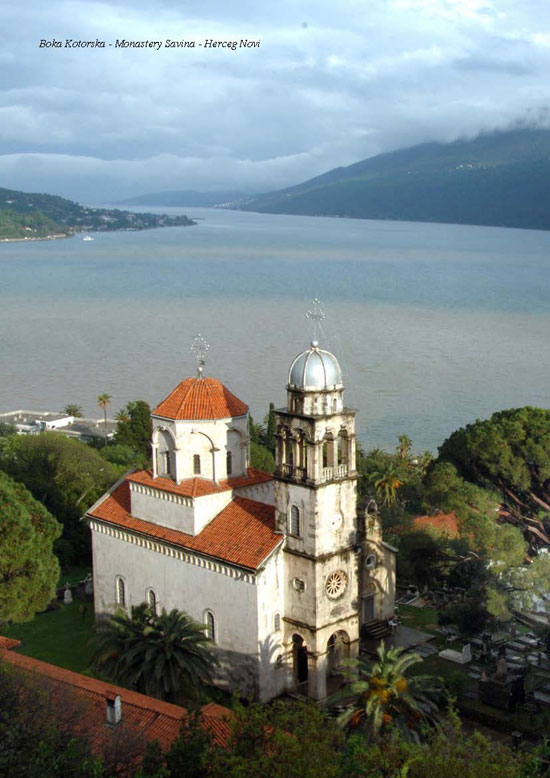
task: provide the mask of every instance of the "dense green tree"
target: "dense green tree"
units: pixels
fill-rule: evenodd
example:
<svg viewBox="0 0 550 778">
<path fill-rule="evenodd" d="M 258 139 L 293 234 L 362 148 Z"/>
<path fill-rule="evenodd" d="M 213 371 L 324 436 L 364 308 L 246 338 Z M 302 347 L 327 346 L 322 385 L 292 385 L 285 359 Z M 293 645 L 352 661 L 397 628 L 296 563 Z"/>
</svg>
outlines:
<svg viewBox="0 0 550 778">
<path fill-rule="evenodd" d="M 496 510 L 499 504 L 499 497 L 495 492 L 481 487 L 467 481 L 459 475 L 455 466 L 449 462 L 439 461 L 430 469 L 425 479 L 422 497 L 422 510 L 429 513 L 440 510 L 446 513 L 454 512 L 460 523 L 461 535 L 469 541 L 471 546 L 478 551 L 488 549 L 494 545 L 498 528 L 496 521 Z"/>
<path fill-rule="evenodd" d="M 550 411 L 531 407 L 496 412 L 489 420 L 475 422 L 453 433 L 439 449 L 439 460 L 451 462 L 464 479 L 484 487 L 489 486 L 498 492 L 517 520 L 527 516 L 536 521 L 539 511 L 550 512 Z M 539 522 L 540 531 L 545 532 L 544 526 Z"/>
<path fill-rule="evenodd" d="M 354 735 L 347 740 L 342 762 L 342 776 L 346 778 L 424 778 L 431 776 L 446 778 L 529 778 L 546 775 L 544 771 L 538 772 L 537 757 L 525 756 L 477 732 L 469 735 L 463 732 L 460 721 L 452 710 L 443 724 L 425 733 L 421 743 L 404 739 L 398 731 L 390 730 L 383 739 L 370 743 L 359 735 Z M 531 762 L 534 768 L 534 772 L 528 772 Z"/>
<path fill-rule="evenodd" d="M 61 534 L 61 527 L 41 503 L 34 499 L 27 489 L 0 471 L 0 505 L 2 506 L 0 536 L 0 623 L 25 621 L 30 619 L 39 611 L 44 609 L 54 596 L 59 574 L 59 566 L 52 549 L 54 540 Z"/>
<path fill-rule="evenodd" d="M 101 457 L 97 450 L 79 441 L 67 438 L 56 432 L 45 432 L 38 435 L 10 436 L 0 448 L 0 468 L 25 485 L 37 500 L 43 503 L 46 507 L 63 525 L 63 538 L 72 545 L 74 559 L 66 558 L 64 562 L 88 559 L 90 551 L 89 530 L 80 519 L 86 509 L 118 479 L 119 471 Z"/>
<path fill-rule="evenodd" d="M 265 447 L 252 441 L 250 443 L 250 466 L 263 471 L 272 473 L 275 468 L 275 460 L 273 454 Z"/>
<path fill-rule="evenodd" d="M 448 539 L 441 536 L 437 537 L 424 529 L 412 529 L 403 533 L 398 539 L 399 545 L 399 552 L 397 556 L 397 571 L 398 579 L 412 583 L 422 587 L 427 586 L 441 586 L 445 581 L 458 560 L 453 553 Z"/>
<path fill-rule="evenodd" d="M 340 774 L 340 750 L 343 744 L 343 735 L 331 720 L 314 704 L 277 701 L 267 707 L 252 702 L 247 707 L 236 703 L 230 723 L 232 733 L 227 749 L 215 748 L 210 751 L 208 775 L 212 778 L 257 778 L 264 775 L 273 778 L 338 778 Z"/>
<path fill-rule="evenodd" d="M 262 425 L 255 422 L 251 414 L 249 414 L 248 421 L 249 433 L 251 441 L 257 444 L 261 444 L 262 439 L 265 437 L 265 429 Z"/>
<path fill-rule="evenodd" d="M 145 604 L 132 607 L 130 614 L 120 611 L 97 622 L 95 628 L 95 644 L 94 663 L 100 670 L 114 681 L 143 693 L 173 702 L 200 695 L 205 685 L 212 682 L 212 674 L 217 662 L 204 627 L 196 623 L 186 614 L 174 609 L 168 613 L 164 609 L 158 615 Z"/>
<path fill-rule="evenodd" d="M 167 778 L 172 775 L 176 778 L 205 778 L 209 775 L 210 753 L 218 748 L 210 731 L 202 726 L 200 711 L 194 710 L 182 725 L 178 736 L 172 743 L 168 750 L 164 754 L 157 741 L 149 744 L 136 778 Z"/>
<path fill-rule="evenodd" d="M 128 403 L 117 415 L 116 443 L 132 448 L 139 456 L 141 463 L 145 466 L 150 462 L 151 452 L 152 425 L 151 418 L 151 409 L 148 403 L 142 400 L 136 400 Z"/>
<path fill-rule="evenodd" d="M 0 422 L 0 438 L 8 437 L 17 433 L 16 427 L 12 423 Z"/>
<path fill-rule="evenodd" d="M 377 661 L 373 663 L 358 659 L 353 667 L 351 679 L 339 695 L 343 698 L 352 695 L 356 695 L 356 701 L 339 719 L 340 724 L 353 728 L 363 726 L 368 735 L 378 739 L 386 730 L 398 728 L 405 736 L 418 736 L 422 724 L 435 721 L 438 713 L 439 706 L 443 701 L 443 689 L 439 679 L 423 675 L 411 675 L 409 671 L 411 667 L 423 660 L 418 654 L 404 653 L 403 648 L 390 648 L 380 645 L 377 650 Z"/>
<path fill-rule="evenodd" d="M 135 449 L 127 445 L 117 443 L 101 448 L 100 453 L 102 458 L 114 465 L 120 467 L 123 472 L 137 463 L 141 458 L 136 453 Z"/>
<path fill-rule="evenodd" d="M 264 419 L 265 427 L 265 436 L 264 445 L 274 456 L 275 450 L 275 443 L 276 423 L 275 408 L 274 403 L 270 403 L 268 413 Z"/>
</svg>

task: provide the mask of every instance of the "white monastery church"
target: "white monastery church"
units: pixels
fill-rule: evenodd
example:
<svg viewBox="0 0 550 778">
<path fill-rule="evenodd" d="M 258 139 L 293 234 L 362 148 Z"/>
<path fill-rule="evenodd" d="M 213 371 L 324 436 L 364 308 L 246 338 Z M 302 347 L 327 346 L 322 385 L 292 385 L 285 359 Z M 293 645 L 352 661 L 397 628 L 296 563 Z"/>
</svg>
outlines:
<svg viewBox="0 0 550 778">
<path fill-rule="evenodd" d="M 86 516 L 92 532 L 95 608 L 98 615 L 147 601 L 153 608 L 178 608 L 204 624 L 220 655 L 219 684 L 266 701 L 286 691 L 297 689 L 319 701 L 327 695 L 327 679 L 346 656 L 357 655 L 361 624 L 394 617 L 395 552 L 383 542 L 376 516 L 357 512 L 355 445 L 355 410 L 345 407 L 342 374 L 337 358 L 314 342 L 290 366 L 287 385 L 287 408 L 277 411 L 276 464 L 274 475 L 249 468 L 248 406 L 214 378 L 199 376 L 183 380 L 153 411 L 153 470 L 137 471 L 125 476 L 89 510 Z"/>
</svg>

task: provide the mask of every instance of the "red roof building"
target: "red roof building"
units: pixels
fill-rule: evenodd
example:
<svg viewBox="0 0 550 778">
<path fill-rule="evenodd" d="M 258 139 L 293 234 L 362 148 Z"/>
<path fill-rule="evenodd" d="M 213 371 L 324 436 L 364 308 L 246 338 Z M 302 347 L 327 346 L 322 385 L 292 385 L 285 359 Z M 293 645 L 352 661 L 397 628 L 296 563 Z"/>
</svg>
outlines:
<svg viewBox="0 0 550 778">
<path fill-rule="evenodd" d="M 95 754 L 105 759 L 114 759 L 121 764 L 134 764 L 140 761 L 148 742 L 156 740 L 165 751 L 178 735 L 181 726 L 188 720 L 189 714 L 185 708 L 158 700 L 121 687 L 67 670 L 42 661 L 0 647 L 0 660 L 22 673 L 23 679 L 30 682 L 31 689 L 38 688 L 41 693 L 45 693 L 44 704 L 58 727 L 86 739 Z M 201 707 L 200 720 L 203 728 L 211 732 L 215 742 L 223 746 L 229 740 L 231 711 L 213 702 Z"/>
</svg>

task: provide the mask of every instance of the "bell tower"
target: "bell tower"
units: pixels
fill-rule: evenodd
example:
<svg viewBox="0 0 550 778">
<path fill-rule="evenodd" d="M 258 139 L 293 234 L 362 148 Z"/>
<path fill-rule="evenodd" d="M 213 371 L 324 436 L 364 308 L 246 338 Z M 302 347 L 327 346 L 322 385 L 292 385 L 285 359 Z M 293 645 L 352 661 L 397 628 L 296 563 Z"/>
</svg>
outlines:
<svg viewBox="0 0 550 778">
<path fill-rule="evenodd" d="M 298 688 L 315 699 L 323 699 L 327 694 L 327 680 L 347 656 L 357 655 L 359 635 L 358 599 L 359 585 L 356 500 L 355 411 L 344 406 L 344 388 L 340 366 L 335 356 L 313 340 L 309 349 L 294 358 L 289 371 L 287 390 L 287 408 L 277 410 L 275 493 L 277 529 L 285 535 L 284 558 L 284 641 L 288 672 L 288 688 Z"/>
</svg>

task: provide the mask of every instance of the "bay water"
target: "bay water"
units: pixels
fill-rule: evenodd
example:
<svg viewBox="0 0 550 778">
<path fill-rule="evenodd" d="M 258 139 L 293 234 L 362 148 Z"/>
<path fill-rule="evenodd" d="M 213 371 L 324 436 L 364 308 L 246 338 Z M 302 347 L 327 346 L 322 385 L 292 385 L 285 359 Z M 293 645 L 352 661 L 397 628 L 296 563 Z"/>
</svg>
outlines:
<svg viewBox="0 0 550 778">
<path fill-rule="evenodd" d="M 360 439 L 366 447 L 394 448 L 399 433 L 411 436 L 415 450 L 436 449 L 455 428 L 500 409 L 530 404 L 550 408 L 550 233 L 497 228 L 254 214 L 213 209 L 148 209 L 186 214 L 199 220 L 197 226 L 136 232 L 92 233 L 93 241 L 83 241 L 81 236 L 65 240 L 0 243 L 0 410 L 25 409 L 58 410 L 68 403 L 81 404 L 87 416 L 102 416 L 95 399 L 104 392 L 111 395 L 110 417 L 129 400 L 144 399 L 155 406 L 182 378 L 195 374 L 196 363 L 189 346 L 199 332 L 209 341 L 206 373 L 217 377 L 250 406 L 254 417 L 262 419 L 270 401 L 284 406 L 288 368 L 294 356 L 309 345 L 313 328 L 305 315 L 313 298 L 320 298 L 325 315 L 319 340 L 339 358 L 345 378 L 347 404 L 357 408 Z"/>
</svg>

